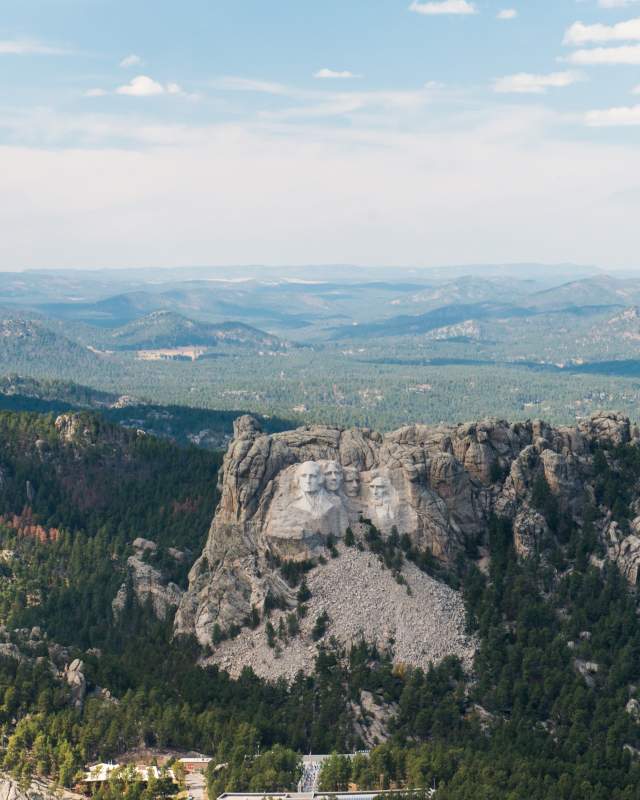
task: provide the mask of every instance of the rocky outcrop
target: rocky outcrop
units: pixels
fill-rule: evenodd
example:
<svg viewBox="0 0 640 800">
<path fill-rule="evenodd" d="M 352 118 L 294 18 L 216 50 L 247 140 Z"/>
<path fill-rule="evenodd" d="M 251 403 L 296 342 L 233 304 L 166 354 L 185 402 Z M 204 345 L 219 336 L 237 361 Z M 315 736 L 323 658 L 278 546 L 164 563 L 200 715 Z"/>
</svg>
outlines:
<svg viewBox="0 0 640 800">
<path fill-rule="evenodd" d="M 629 533 L 625 533 L 615 521 L 610 521 L 606 529 L 605 540 L 608 546 L 608 556 L 611 561 L 615 562 L 622 575 L 628 580 L 631 585 L 637 585 L 640 572 L 640 516 L 631 521 Z"/>
<path fill-rule="evenodd" d="M 87 690 L 87 682 L 84 673 L 84 663 L 79 659 L 75 659 L 64 669 L 64 678 L 71 690 L 71 702 L 74 708 L 78 710 L 82 710 Z"/>
<path fill-rule="evenodd" d="M 59 441 L 75 450 L 78 456 L 87 449 L 120 447 L 129 443 L 139 436 L 143 436 L 145 432 L 134 432 L 117 425 L 106 424 L 94 416 L 87 413 L 77 412 L 60 414 L 55 421 L 55 426 Z"/>
<path fill-rule="evenodd" d="M 19 662 L 25 659 L 19 648 L 14 643 L 8 642 L 0 642 L 0 656 L 5 658 L 9 658 Z"/>
<path fill-rule="evenodd" d="M 545 517 L 539 512 L 530 508 L 525 508 L 516 515 L 513 524 L 515 550 L 521 558 L 529 558 L 535 555 L 539 550 L 545 536 L 550 532 Z"/>
<path fill-rule="evenodd" d="M 160 571 L 144 560 L 145 553 L 156 553 L 158 544 L 150 540 L 139 537 L 132 542 L 136 553 L 127 559 L 128 572 L 131 582 L 131 589 L 138 603 L 143 606 L 150 604 L 154 614 L 157 618 L 162 620 L 166 619 L 168 612 L 179 605 L 183 594 L 182 589 L 176 584 L 166 580 Z M 129 589 L 126 581 L 120 588 L 112 603 L 113 612 L 116 617 L 120 615 L 125 607 Z"/>
<path fill-rule="evenodd" d="M 625 707 L 625 711 L 637 721 L 640 720 L 640 702 L 635 698 L 631 698 L 627 703 Z"/>
<path fill-rule="evenodd" d="M 0 773 L 0 800 L 61 800 L 80 800 L 82 796 L 68 791 L 57 789 L 49 783 L 38 780 L 33 780 L 27 788 L 23 788 L 19 782 L 7 776 Z"/>
<path fill-rule="evenodd" d="M 204 551 L 191 570 L 188 590 L 180 601 L 175 624 L 176 633 L 194 635 L 204 647 L 228 630 L 241 625 L 268 607 L 294 608 L 295 592 L 283 579 L 276 565 L 285 561 L 306 561 L 327 554 L 327 545 L 341 540 L 348 528 L 357 530 L 362 521 L 369 521 L 386 537 L 394 530 L 408 535 L 415 549 L 431 552 L 444 566 L 451 566 L 462 551 L 485 543 L 489 517 L 494 513 L 513 519 L 517 552 L 525 558 L 534 554 L 548 533 L 547 521 L 532 499 L 542 477 L 559 510 L 579 519 L 585 502 L 593 500 L 591 487 L 593 446 L 628 444 L 634 435 L 627 418 L 615 413 L 598 413 L 575 428 L 555 428 L 539 420 L 513 424 L 494 419 L 454 426 L 412 425 L 384 435 L 365 428 L 347 430 L 316 425 L 273 435 L 263 434 L 255 418 L 239 417 L 219 478 L 220 500 Z"/>
<path fill-rule="evenodd" d="M 628 443 L 631 439 L 631 426 L 629 418 L 617 412 L 600 412 L 593 415 L 588 419 L 580 423 L 579 428 L 580 432 L 589 440 L 598 444 L 610 444 L 616 446 Z"/>
</svg>

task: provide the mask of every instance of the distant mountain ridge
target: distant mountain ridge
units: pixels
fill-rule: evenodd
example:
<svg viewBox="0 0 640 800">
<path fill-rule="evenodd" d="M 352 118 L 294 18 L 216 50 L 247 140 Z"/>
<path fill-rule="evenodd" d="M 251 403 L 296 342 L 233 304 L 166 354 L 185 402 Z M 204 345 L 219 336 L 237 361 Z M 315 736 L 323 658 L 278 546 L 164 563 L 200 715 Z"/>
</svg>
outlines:
<svg viewBox="0 0 640 800">
<path fill-rule="evenodd" d="M 262 347 L 271 350 L 285 349 L 288 345 L 281 339 L 244 323 L 230 321 L 217 324 L 195 321 L 173 311 L 155 311 L 113 331 L 111 335 L 114 348 L 124 349 L 167 348 L 198 345 L 209 347 L 225 344 L 246 347 Z"/>
<path fill-rule="evenodd" d="M 288 330 L 299 330 L 307 338 L 316 337 L 320 329 L 352 321 L 364 324 L 388 318 L 391 312 L 424 313 L 446 305 L 486 302 L 515 305 L 548 304 L 543 293 L 573 282 L 593 282 L 598 294 L 597 283 L 637 282 L 636 277 L 610 276 L 595 268 L 579 268 L 569 265 L 520 265 L 455 266 L 444 268 L 382 268 L 321 266 L 315 267 L 261 267 L 143 271 L 95 273 L 79 272 L 0 274 L 0 294 L 14 306 L 40 312 L 51 318 L 88 324 L 103 328 L 119 327 L 155 311 L 172 311 L 193 319 L 214 323 L 233 320 L 269 330 L 273 334 L 286 336 Z"/>
</svg>

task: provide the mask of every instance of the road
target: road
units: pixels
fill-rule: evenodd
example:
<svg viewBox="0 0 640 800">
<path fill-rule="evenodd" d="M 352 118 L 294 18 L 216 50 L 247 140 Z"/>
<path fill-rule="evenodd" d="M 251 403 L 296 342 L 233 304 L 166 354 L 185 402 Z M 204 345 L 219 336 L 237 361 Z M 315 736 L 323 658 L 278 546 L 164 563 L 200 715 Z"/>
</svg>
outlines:
<svg viewBox="0 0 640 800">
<path fill-rule="evenodd" d="M 188 794 L 192 796 L 196 800 L 207 800 L 206 783 L 204 775 L 200 773 L 188 773 L 186 776 L 186 783 Z"/>
</svg>

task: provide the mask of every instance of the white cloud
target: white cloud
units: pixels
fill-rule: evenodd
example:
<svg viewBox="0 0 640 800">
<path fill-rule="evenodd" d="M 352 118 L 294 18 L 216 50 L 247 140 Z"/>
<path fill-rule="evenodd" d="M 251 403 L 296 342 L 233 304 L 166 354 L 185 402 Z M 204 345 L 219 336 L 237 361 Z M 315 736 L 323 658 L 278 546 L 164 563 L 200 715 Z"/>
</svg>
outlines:
<svg viewBox="0 0 640 800">
<path fill-rule="evenodd" d="M 632 94 L 636 95 L 640 95 L 640 84 L 639 84 L 632 89 Z"/>
<path fill-rule="evenodd" d="M 267 94 L 286 99 L 279 107 L 264 109 L 258 112 L 258 117 L 262 120 L 269 120 L 318 119 L 367 113 L 369 118 L 373 115 L 379 120 L 394 112 L 414 115 L 421 109 L 434 100 L 434 92 L 445 89 L 445 84 L 434 80 L 427 81 L 420 88 L 404 90 L 400 89 L 362 91 L 361 90 L 336 88 L 340 81 L 328 81 L 332 88 L 303 89 L 259 79 L 251 79 L 232 76 L 225 76 L 209 82 L 209 86 L 218 90 Z M 362 76 L 354 75 L 357 79 Z"/>
<path fill-rule="evenodd" d="M 409 7 L 410 11 L 425 15 L 444 15 L 448 14 L 455 15 L 465 15 L 476 14 L 477 10 L 474 3 L 463 0 L 434 0 L 430 2 L 419 3 L 418 0 L 414 0 Z"/>
<path fill-rule="evenodd" d="M 262 118 L 268 120 L 305 120 L 349 116 L 355 120 L 360 116 L 366 116 L 370 123 L 375 119 L 384 123 L 393 114 L 397 120 L 399 114 L 413 116 L 431 102 L 435 85 L 426 86 L 419 90 L 319 92 L 300 92 L 291 94 L 292 99 L 300 102 L 279 110 L 263 112 Z"/>
<path fill-rule="evenodd" d="M 362 77 L 347 70 L 337 71 L 327 68 L 322 68 L 314 73 L 313 77 L 317 79 L 350 79 L 359 78 Z"/>
<path fill-rule="evenodd" d="M 637 4 L 640 0 L 598 0 L 598 7 L 608 9 L 621 8 L 625 8 Z"/>
<path fill-rule="evenodd" d="M 250 79 L 233 76 L 225 76 L 213 80 L 210 84 L 213 88 L 228 91 L 238 91 L 279 95 L 285 95 L 290 94 L 290 90 L 282 84 L 256 79 Z"/>
<path fill-rule="evenodd" d="M 144 121 L 137 110 L 126 115 L 80 114 L 69 117 L 53 112 L 23 119 L 14 146 L 0 146 L 0 268 L 82 267 L 245 263 L 292 264 L 315 263 L 385 263 L 389 264 L 504 263 L 525 261 L 601 263 L 604 267 L 637 265 L 638 176 L 640 172 L 640 152 L 636 145 L 552 135 L 557 117 L 541 108 L 501 108 L 439 121 L 431 127 L 376 130 L 369 126 L 231 124 L 197 127 Z M 86 147 L 75 136 L 73 146 L 25 146 L 25 131 L 65 141 L 70 129 L 88 138 Z M 87 175 L 91 176 L 92 192 L 86 193 Z"/>
<path fill-rule="evenodd" d="M 599 24 L 586 25 L 579 21 L 574 23 L 565 33 L 564 44 L 571 45 L 582 45 L 592 43 L 602 43 L 618 41 L 640 40 L 640 17 L 611 25 Z"/>
<path fill-rule="evenodd" d="M 497 19 L 502 20 L 512 20 L 518 17 L 518 13 L 516 9 L 504 9 L 499 11 L 497 15 Z"/>
<path fill-rule="evenodd" d="M 640 45 L 627 45 L 616 47 L 603 47 L 577 50 L 565 60 L 571 63 L 584 66 L 589 65 L 640 65 Z"/>
<path fill-rule="evenodd" d="M 132 79 L 129 84 L 121 86 L 116 89 L 117 94 L 139 97 L 144 97 L 160 95 L 164 94 L 166 90 L 164 86 L 158 82 L 145 75 L 141 75 Z"/>
<path fill-rule="evenodd" d="M 503 77 L 495 80 L 493 86 L 495 92 L 503 93 L 545 94 L 548 88 L 564 88 L 574 84 L 585 78 L 581 73 L 574 71 L 565 71 L 545 75 L 526 73 L 519 73 Z"/>
<path fill-rule="evenodd" d="M 640 126 L 640 104 L 632 107 L 617 107 L 587 112 L 585 117 L 586 123 L 589 127 L 599 127 Z"/>
<path fill-rule="evenodd" d="M 30 39 L 16 39 L 12 40 L 0 40 L 0 55 L 67 55 L 70 51 L 60 48 L 46 45 L 36 40 Z"/>
<path fill-rule="evenodd" d="M 146 76 L 142 75 L 134 78 L 127 84 L 118 87 L 113 91 L 116 94 L 140 97 L 156 96 L 165 94 L 183 97 L 192 100 L 200 99 L 199 94 L 190 94 L 184 91 L 182 87 L 176 82 L 169 82 L 164 85 Z M 85 97 L 100 97 L 107 96 L 113 92 L 100 88 L 91 88 L 85 92 Z"/>
<path fill-rule="evenodd" d="M 196 100 L 200 99 L 200 95 L 187 93 L 177 82 L 169 82 L 163 85 L 147 76 L 141 75 L 134 78 L 127 84 L 116 88 L 115 93 L 118 94 L 139 97 L 159 96 L 164 94 L 178 96 L 191 100 Z M 94 89 L 87 93 L 87 96 L 101 96 L 110 93 L 100 89 Z"/>
<path fill-rule="evenodd" d="M 125 57 L 119 62 L 119 66 L 123 68 L 130 68 L 135 66 L 139 66 L 143 64 L 141 57 L 135 54 L 130 54 Z"/>
</svg>

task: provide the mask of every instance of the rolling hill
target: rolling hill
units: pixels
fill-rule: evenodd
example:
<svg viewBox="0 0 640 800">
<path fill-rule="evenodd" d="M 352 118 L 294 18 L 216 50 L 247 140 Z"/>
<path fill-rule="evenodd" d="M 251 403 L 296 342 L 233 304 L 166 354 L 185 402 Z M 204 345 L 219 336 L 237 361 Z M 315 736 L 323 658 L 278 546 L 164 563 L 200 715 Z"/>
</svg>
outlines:
<svg viewBox="0 0 640 800">
<path fill-rule="evenodd" d="M 37 320 L 12 317 L 5 317 L 0 320 L 0 362 L 4 372 L 13 371 L 19 372 L 25 364 L 39 364 L 64 365 L 77 367 L 96 368 L 104 356 L 54 330 L 46 324 Z"/>
<path fill-rule="evenodd" d="M 155 311 L 113 331 L 111 335 L 111 347 L 122 350 L 132 350 L 194 346 L 214 347 L 221 344 L 258 349 L 277 350 L 286 349 L 288 343 L 261 330 L 240 322 L 225 322 L 217 324 L 195 321 L 172 311 Z"/>
</svg>

